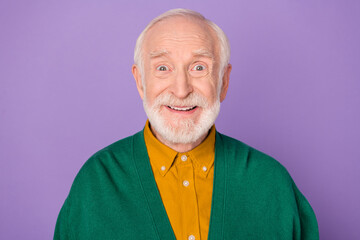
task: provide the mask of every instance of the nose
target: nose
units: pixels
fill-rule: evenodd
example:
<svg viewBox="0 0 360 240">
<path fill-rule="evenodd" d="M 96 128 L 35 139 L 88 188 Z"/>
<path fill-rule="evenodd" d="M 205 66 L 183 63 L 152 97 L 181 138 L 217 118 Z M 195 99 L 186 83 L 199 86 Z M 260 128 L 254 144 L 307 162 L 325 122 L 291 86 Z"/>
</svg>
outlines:
<svg viewBox="0 0 360 240">
<path fill-rule="evenodd" d="M 191 85 L 191 80 L 188 75 L 188 73 L 186 70 L 182 69 L 177 71 L 176 72 L 176 76 L 174 76 L 173 82 L 171 88 L 171 92 L 178 98 L 182 99 L 187 97 L 193 90 L 192 83 Z"/>
</svg>

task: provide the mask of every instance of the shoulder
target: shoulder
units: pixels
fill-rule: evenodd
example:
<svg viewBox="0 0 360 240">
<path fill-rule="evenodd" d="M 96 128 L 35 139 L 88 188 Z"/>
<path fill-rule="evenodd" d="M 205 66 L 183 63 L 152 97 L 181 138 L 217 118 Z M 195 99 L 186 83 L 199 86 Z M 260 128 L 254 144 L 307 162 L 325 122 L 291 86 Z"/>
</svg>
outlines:
<svg viewBox="0 0 360 240">
<path fill-rule="evenodd" d="M 140 132 L 137 133 L 133 135 L 119 140 L 109 145 L 98 151 L 94 154 L 91 156 L 89 160 L 93 159 L 97 159 L 106 158 L 110 155 L 114 157 L 118 156 L 119 155 L 126 155 L 130 154 L 133 143 L 134 138 L 136 135 L 142 133 Z"/>
<path fill-rule="evenodd" d="M 102 163 L 103 164 L 107 164 L 115 160 L 123 160 L 127 159 L 132 156 L 133 152 L 133 149 L 134 141 L 139 141 L 143 135 L 142 131 L 139 132 L 131 136 L 121 139 L 109 145 L 98 151 L 90 157 L 88 161 L 84 164 L 83 168 L 86 168 L 91 166 L 94 165 Z"/>
<path fill-rule="evenodd" d="M 134 141 L 138 141 L 142 134 L 142 131 L 133 135 L 117 141 L 98 151 L 89 158 L 84 164 L 76 176 L 71 189 L 70 193 L 81 192 L 89 190 L 96 190 L 96 188 L 102 188 L 104 183 L 110 183 L 116 180 L 121 180 L 127 176 L 133 174 L 134 170 L 134 165 L 132 161 L 133 157 L 133 149 Z"/>
<path fill-rule="evenodd" d="M 288 184 L 292 184 L 292 179 L 285 167 L 278 161 L 271 156 L 256 149 L 238 140 L 220 133 L 216 136 L 218 137 L 224 150 L 224 154 L 231 167 L 235 169 L 233 170 L 243 171 L 253 177 L 265 181 L 270 181 L 272 182 L 277 181 L 282 182 Z"/>
</svg>

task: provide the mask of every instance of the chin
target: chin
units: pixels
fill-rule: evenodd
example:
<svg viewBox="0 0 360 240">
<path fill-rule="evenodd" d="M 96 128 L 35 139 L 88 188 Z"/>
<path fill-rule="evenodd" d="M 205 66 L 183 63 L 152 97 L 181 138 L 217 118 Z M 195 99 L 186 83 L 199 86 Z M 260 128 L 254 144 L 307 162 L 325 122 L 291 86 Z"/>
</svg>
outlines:
<svg viewBox="0 0 360 240">
<path fill-rule="evenodd" d="M 219 99 L 215 101 L 213 105 L 209 107 L 203 107 L 196 120 L 190 117 L 186 118 L 166 117 L 160 106 L 156 105 L 150 107 L 144 97 L 143 105 L 146 113 L 148 117 L 152 128 L 166 141 L 175 144 L 189 144 L 195 142 L 208 133 L 209 129 L 213 126 L 218 115 L 220 110 L 220 103 Z"/>
</svg>

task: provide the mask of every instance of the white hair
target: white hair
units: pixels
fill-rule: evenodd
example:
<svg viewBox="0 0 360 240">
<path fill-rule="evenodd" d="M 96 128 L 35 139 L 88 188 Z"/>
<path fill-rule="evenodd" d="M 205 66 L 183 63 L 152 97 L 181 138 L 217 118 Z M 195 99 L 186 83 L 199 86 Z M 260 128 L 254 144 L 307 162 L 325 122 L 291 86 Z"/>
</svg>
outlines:
<svg viewBox="0 0 360 240">
<path fill-rule="evenodd" d="M 221 87 L 223 75 L 226 68 L 229 63 L 230 57 L 230 45 L 227 37 L 220 27 L 211 21 L 207 19 L 201 14 L 195 11 L 191 10 L 178 8 L 179 9 L 173 9 L 166 12 L 153 19 L 140 34 L 136 42 L 134 53 L 134 62 L 139 68 L 143 83 L 144 83 L 144 71 L 143 54 L 142 52 L 143 48 L 143 44 L 145 36 L 149 29 L 157 23 L 168 18 L 181 16 L 184 17 L 192 17 L 200 20 L 207 24 L 215 33 L 218 39 L 220 47 L 219 83 Z M 220 88 L 219 86 L 218 93 L 220 93 Z"/>
</svg>

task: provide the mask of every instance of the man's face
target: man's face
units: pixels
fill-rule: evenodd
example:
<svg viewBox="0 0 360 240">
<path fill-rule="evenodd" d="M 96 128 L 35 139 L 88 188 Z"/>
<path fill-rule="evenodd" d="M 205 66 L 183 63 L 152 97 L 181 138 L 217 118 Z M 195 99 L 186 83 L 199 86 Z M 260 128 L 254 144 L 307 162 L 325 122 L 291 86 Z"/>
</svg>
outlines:
<svg viewBox="0 0 360 240">
<path fill-rule="evenodd" d="M 216 35 L 208 26 L 198 20 L 181 17 L 174 17 L 155 24 L 147 33 L 144 40 L 143 50 L 144 74 L 142 81 L 137 76 L 137 84 L 139 92 L 144 102 L 144 107 L 150 121 L 152 128 L 166 140 L 175 143 L 188 143 L 193 142 L 206 133 L 215 121 L 220 108 L 220 102 L 225 98 L 227 87 L 218 92 L 219 76 L 219 47 Z"/>
</svg>

